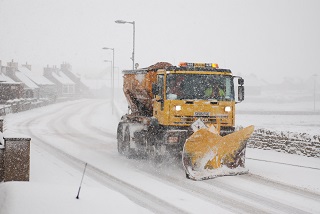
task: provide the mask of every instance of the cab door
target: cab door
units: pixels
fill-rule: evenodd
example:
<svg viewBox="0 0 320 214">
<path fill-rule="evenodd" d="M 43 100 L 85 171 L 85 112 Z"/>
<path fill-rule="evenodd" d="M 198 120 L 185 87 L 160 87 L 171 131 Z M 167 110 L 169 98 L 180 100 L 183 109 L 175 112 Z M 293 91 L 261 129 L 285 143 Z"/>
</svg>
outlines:
<svg viewBox="0 0 320 214">
<path fill-rule="evenodd" d="M 157 84 L 156 82 L 157 93 L 155 96 L 155 98 L 153 104 L 153 116 L 157 118 L 160 124 L 163 124 L 164 122 L 164 115 L 165 117 L 164 108 L 164 76 L 163 74 L 159 74 L 158 76 L 157 74 Z"/>
</svg>

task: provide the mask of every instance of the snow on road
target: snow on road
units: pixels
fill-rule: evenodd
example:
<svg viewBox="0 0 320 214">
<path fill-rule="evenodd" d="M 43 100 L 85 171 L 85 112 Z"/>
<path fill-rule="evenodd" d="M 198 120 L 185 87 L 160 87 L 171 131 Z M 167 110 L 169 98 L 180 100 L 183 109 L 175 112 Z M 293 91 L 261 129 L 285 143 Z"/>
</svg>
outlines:
<svg viewBox="0 0 320 214">
<path fill-rule="evenodd" d="M 116 127 L 119 116 L 111 114 L 110 103 L 105 100 L 79 100 L 70 102 L 56 104 L 43 108 L 6 116 L 7 129 L 32 136 L 31 157 L 31 174 L 29 183 L 17 182 L 0 183 L 0 213 L 6 214 L 17 213 L 52 213 L 119 213 L 128 212 L 135 213 L 164 212 L 179 213 L 212 213 L 213 209 L 217 213 L 281 213 L 291 213 L 320 212 L 320 185 L 318 181 L 320 177 L 320 170 L 298 167 L 254 160 L 259 159 L 306 166 L 320 169 L 320 159 L 312 158 L 275 152 L 252 149 L 247 149 L 247 163 L 250 173 L 246 175 L 226 177 L 200 182 L 191 181 L 184 178 L 184 173 L 179 160 L 170 160 L 158 165 L 147 160 L 130 160 L 118 155 L 116 147 Z M 244 126 L 248 123 L 263 127 L 265 120 L 247 115 L 239 115 L 238 123 Z M 79 200 L 75 199 L 85 161 L 92 167 L 85 177 Z M 57 155 L 54 147 L 67 153 L 80 162 L 75 166 L 67 155 Z M 120 114 L 126 110 L 122 105 L 118 110 Z M 99 176 L 95 169 L 101 170 L 103 175 Z M 148 197 L 154 209 L 148 206 Z M 274 124 L 281 123 L 274 118 Z M 290 120 L 280 122 L 290 124 Z M 274 130 L 279 126 L 275 125 Z"/>
</svg>

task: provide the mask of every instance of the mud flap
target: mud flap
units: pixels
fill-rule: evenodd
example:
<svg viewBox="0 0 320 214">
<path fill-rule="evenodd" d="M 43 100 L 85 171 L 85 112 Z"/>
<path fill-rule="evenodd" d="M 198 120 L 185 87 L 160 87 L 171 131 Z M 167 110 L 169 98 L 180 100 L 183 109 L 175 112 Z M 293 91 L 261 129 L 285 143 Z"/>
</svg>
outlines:
<svg viewBox="0 0 320 214">
<path fill-rule="evenodd" d="M 254 129 L 252 125 L 241 130 L 222 137 L 217 133 L 212 132 L 209 128 L 202 128 L 197 131 L 187 139 L 183 149 L 182 158 L 183 166 L 184 166 L 187 177 L 194 180 L 201 180 L 213 178 L 220 176 L 244 174 L 248 172 L 244 165 L 246 142 L 251 135 Z"/>
</svg>

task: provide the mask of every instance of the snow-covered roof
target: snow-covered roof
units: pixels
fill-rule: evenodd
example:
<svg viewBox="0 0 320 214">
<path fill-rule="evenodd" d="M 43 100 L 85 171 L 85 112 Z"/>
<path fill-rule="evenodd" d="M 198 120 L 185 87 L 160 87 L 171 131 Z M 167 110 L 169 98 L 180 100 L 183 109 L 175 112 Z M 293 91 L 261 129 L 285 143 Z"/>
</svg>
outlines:
<svg viewBox="0 0 320 214">
<path fill-rule="evenodd" d="M 18 70 L 30 79 L 35 83 L 38 85 L 54 85 L 54 83 L 53 83 L 49 80 L 43 76 L 42 76 L 31 71 L 25 67 L 19 67 L 19 69 Z"/>
<path fill-rule="evenodd" d="M 16 71 L 18 72 L 15 72 L 16 77 L 25 84 L 28 88 L 35 89 L 39 88 L 39 86 L 34 83 L 34 82 L 21 72 L 20 71 Z"/>
<path fill-rule="evenodd" d="M 10 84 L 15 83 L 16 83 L 16 82 L 4 74 L 2 73 L 0 73 L 0 82 L 8 83 L 12 83 Z"/>
<path fill-rule="evenodd" d="M 61 71 L 57 71 L 59 72 L 52 72 L 52 76 L 58 81 L 63 84 L 68 85 L 75 85 L 75 83 Z"/>
</svg>

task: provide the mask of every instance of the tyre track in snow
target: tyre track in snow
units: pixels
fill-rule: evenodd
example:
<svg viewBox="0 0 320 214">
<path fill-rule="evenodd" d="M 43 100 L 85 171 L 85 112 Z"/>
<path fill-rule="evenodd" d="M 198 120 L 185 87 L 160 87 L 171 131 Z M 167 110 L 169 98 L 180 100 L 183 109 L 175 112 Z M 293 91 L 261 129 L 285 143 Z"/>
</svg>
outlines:
<svg viewBox="0 0 320 214">
<path fill-rule="evenodd" d="M 240 175 L 234 178 L 235 182 L 227 182 L 223 181 L 228 177 L 223 177 L 210 180 L 200 181 L 191 181 L 184 179 L 178 178 L 169 174 L 159 173 L 152 169 L 140 169 L 146 172 L 149 176 L 156 175 L 155 177 L 162 181 L 174 186 L 181 188 L 188 192 L 192 192 L 205 200 L 209 201 L 216 204 L 221 207 L 234 211 L 236 213 L 309 213 L 309 211 L 297 206 L 293 206 L 290 204 L 284 203 L 271 197 L 264 196 L 263 192 L 259 192 L 259 190 L 247 189 L 237 187 L 237 181 L 239 178 L 253 183 L 266 186 L 268 189 L 272 190 L 280 189 L 282 193 L 289 197 L 295 195 L 300 197 L 301 201 L 305 201 L 307 198 L 315 203 L 320 203 L 319 199 L 319 195 L 306 191 L 298 189 L 288 185 L 273 182 L 263 178 L 257 178 L 255 175 L 253 179 L 247 175 Z"/>
<path fill-rule="evenodd" d="M 174 186 L 179 186 L 197 193 L 207 200 L 220 206 L 224 208 L 238 212 L 241 210 L 245 213 L 265 213 L 274 212 L 297 213 L 307 213 L 300 209 L 263 196 L 258 194 L 247 191 L 243 189 L 238 188 L 235 186 L 231 186 L 218 181 L 214 181 L 214 191 L 208 191 L 208 187 L 192 186 L 188 183 L 183 185 L 180 179 L 176 179 L 172 177 L 164 176 L 164 180 L 169 180 L 174 182 Z M 285 185 L 283 185 L 281 189 L 290 189 Z M 300 195 L 306 196 L 307 193 L 302 191 Z M 255 182 L 262 183 L 261 179 L 257 180 L 256 178 Z M 268 184 L 274 186 L 274 182 L 269 182 Z M 204 182 L 212 186 L 208 180 Z M 228 194 L 224 193 L 220 194 L 217 192 L 228 192 Z M 316 195 L 313 195 L 312 199 L 315 199 Z M 278 188 L 281 184 L 277 184 Z M 151 170 L 151 175 L 154 175 Z M 243 203 L 244 199 L 247 202 Z M 90 127 L 94 130 L 96 128 Z M 295 188 L 290 187 L 291 190 Z M 266 182 L 263 183 L 266 184 Z"/>
<path fill-rule="evenodd" d="M 192 185 L 191 187 L 189 183 L 182 185 L 181 179 L 169 178 L 166 175 L 163 180 L 167 181 L 167 179 L 171 181 L 175 179 L 172 186 L 179 186 L 190 192 L 195 192 L 205 199 L 217 205 L 232 211 L 237 212 L 241 211 L 244 213 L 267 213 L 274 212 L 297 213 L 306 213 L 304 211 L 265 197 L 233 186 L 227 185 L 222 182 L 215 181 L 212 188 L 209 180 L 205 182 L 210 186 L 204 186 L 202 182 L 201 185 Z M 150 174 L 154 176 L 154 172 L 151 171 Z M 94 127 L 90 126 L 91 130 L 95 129 Z M 213 189 L 209 192 L 208 189 Z M 87 125 L 89 123 L 84 123 Z M 140 170 L 144 171 L 143 169 Z"/>
<path fill-rule="evenodd" d="M 182 179 L 164 174 L 159 174 L 152 170 L 148 170 L 140 168 L 141 171 L 156 179 L 183 190 L 197 195 L 205 200 L 236 213 L 268 213 L 273 212 L 296 213 L 307 213 L 304 211 L 265 197 L 225 183 L 220 180 L 216 179 L 199 183 L 197 182 L 191 182 L 182 178 Z M 292 194 L 298 194 L 304 197 L 314 200 L 318 199 L 318 195 L 296 189 L 290 186 L 272 182 L 269 180 L 250 175 L 241 175 L 243 176 L 238 176 L 238 178 L 268 186 L 286 191 Z M 105 134 L 104 132 L 94 127 L 83 118 L 81 119 L 90 131 L 96 132 L 100 136 Z M 67 121 L 71 121 L 62 115 L 54 120 L 56 120 L 55 124 L 51 123 L 51 128 L 56 127 L 60 122 L 62 118 Z M 71 135 L 77 131 L 75 130 L 64 135 L 64 137 L 74 141 L 78 139 Z M 97 138 L 93 138 L 85 138 L 85 141 L 81 140 L 85 146 L 88 146 L 87 140 L 97 140 Z M 66 128 L 70 129 L 70 125 L 68 122 L 64 124 Z M 134 165 L 135 161 L 128 160 Z M 100 170 L 100 174 L 106 173 Z M 98 141 L 99 145 L 103 141 Z M 79 169 L 82 170 L 82 164 Z M 98 169 L 94 169 L 94 171 L 99 171 Z M 263 206 L 260 205 L 262 202 Z M 72 115 L 68 117 L 72 117 Z"/>
<path fill-rule="evenodd" d="M 124 181 L 115 177 L 108 173 L 88 163 L 87 168 L 86 175 L 90 177 L 99 182 L 105 186 L 111 189 L 121 193 L 126 196 L 134 202 L 151 211 L 157 213 L 187 213 L 187 212 L 176 207 L 172 204 L 168 203 L 160 198 Z M 44 118 L 46 114 L 42 114 L 32 119 L 24 121 L 18 125 L 17 131 L 19 130 L 32 137 L 32 143 L 45 150 L 54 156 L 80 171 L 81 172 L 85 163 L 85 162 L 52 145 L 49 141 L 38 137 L 37 134 L 32 131 L 32 124 L 39 123 Z M 74 138 L 71 133 L 67 133 L 68 137 L 64 136 L 59 138 L 74 140 Z M 66 117 L 62 115 L 56 118 L 60 123 L 62 116 L 67 122 L 69 116 Z M 72 105 L 68 106 L 73 108 Z M 52 123 L 49 125 L 52 127 Z M 83 145 L 87 145 L 84 142 Z M 68 113 L 75 112 L 73 111 Z"/>
<path fill-rule="evenodd" d="M 13 114 L 6 115 L 4 118 L 6 121 L 7 129 L 11 132 L 16 132 L 17 134 L 22 133 L 23 133 L 24 130 L 29 129 L 22 125 L 25 125 L 27 123 L 30 125 L 32 125 L 36 123 L 37 119 L 38 119 L 45 116 L 51 115 L 57 112 L 57 108 L 56 110 L 55 108 L 48 110 L 45 105 L 44 107 L 37 108 L 27 111 L 25 111 Z M 11 115 L 12 116 L 19 116 L 25 120 L 20 121 L 19 124 L 12 124 L 10 120 Z M 29 115 L 31 111 L 39 113 L 31 118 L 25 118 L 24 119 L 25 114 L 28 114 Z M 63 106 L 66 107 L 73 106 L 77 104 L 82 101 L 75 102 L 75 101 L 71 103 L 67 103 Z M 30 120 L 34 121 L 32 123 L 28 123 L 29 121 Z M 54 104 L 50 107 L 54 107 L 54 105 L 60 105 L 58 104 Z M 6 120 L 9 119 L 8 121 Z"/>
<path fill-rule="evenodd" d="M 80 113 L 85 113 L 85 115 L 90 114 L 90 110 L 88 113 L 88 109 L 94 109 L 96 105 L 101 105 L 104 103 L 97 103 L 95 102 L 84 105 L 86 106 L 75 106 L 69 107 L 64 109 L 64 112 L 58 112 L 54 118 L 50 121 L 48 121 L 47 125 L 51 131 L 52 129 L 51 135 L 56 138 L 61 138 L 63 135 L 61 142 L 54 143 L 56 147 L 61 148 L 61 146 L 65 147 L 67 143 L 71 147 L 76 144 L 77 145 L 86 146 L 90 145 L 90 147 L 95 149 L 102 150 L 111 149 L 109 148 L 114 146 L 110 143 L 108 143 L 108 139 L 112 139 L 115 137 L 111 134 L 106 132 L 102 132 L 100 129 L 95 132 L 98 133 L 99 139 L 96 134 L 92 134 L 95 136 L 88 135 L 88 130 L 93 128 L 86 123 L 83 124 L 87 126 L 86 130 L 79 131 L 78 129 L 81 124 L 72 124 L 72 118 L 76 116 Z"/>
<path fill-rule="evenodd" d="M 106 172 L 97 168 L 89 163 L 87 165 L 86 175 L 93 179 L 97 181 L 108 188 L 120 193 L 126 196 L 135 203 L 155 213 L 188 213 L 176 207 L 171 204 L 166 202 L 159 198 L 122 180 L 117 178 Z M 37 140 L 37 142 L 33 142 L 34 144 L 48 152 L 65 163 L 76 169 L 81 173 L 86 162 L 75 157 L 51 145 L 47 142 L 41 139 L 34 136 L 32 132 L 28 133 L 32 136 L 32 138 Z"/>
<path fill-rule="evenodd" d="M 282 183 L 270 180 L 271 179 L 267 179 L 260 176 L 249 173 L 249 174 L 241 176 L 239 178 L 247 181 L 251 181 L 257 183 L 262 184 L 266 186 L 271 186 L 276 189 L 280 190 L 296 195 L 316 201 L 320 204 L 320 195 L 316 193 L 312 192 L 296 187 Z"/>
<path fill-rule="evenodd" d="M 320 170 L 320 168 L 312 167 L 305 166 L 293 164 L 285 163 L 274 161 L 260 159 L 254 158 L 245 158 L 247 159 L 256 161 L 267 162 L 277 164 L 291 166 L 303 168 L 316 170 Z"/>
<path fill-rule="evenodd" d="M 245 190 L 241 188 L 239 188 L 235 185 L 230 185 L 230 183 L 223 183 L 225 182 L 218 180 L 220 181 L 210 182 L 209 182 L 204 181 L 211 186 L 217 187 L 235 195 L 234 197 L 239 198 L 239 197 L 244 200 L 249 204 L 256 204 L 256 206 L 260 207 L 264 207 L 267 211 L 267 213 L 298 213 L 302 214 L 303 213 L 308 213 L 308 212 L 294 206 L 288 205 L 284 203 L 281 201 L 276 200 L 263 196 L 260 191 L 259 193 L 258 190 L 256 193 Z M 231 195 L 230 198 L 232 197 Z"/>
<path fill-rule="evenodd" d="M 72 115 L 68 113 L 71 113 L 72 113 L 74 109 L 72 109 L 72 112 L 67 112 L 67 115 L 69 115 L 69 116 L 59 115 L 55 116 L 54 120 L 49 123 L 50 129 L 54 130 L 54 131 L 59 133 L 59 130 L 68 130 L 68 132 L 60 132 L 61 135 L 62 133 L 64 137 L 62 138 L 68 139 L 73 142 L 78 140 L 78 138 L 74 136 L 74 133 L 76 133 L 76 130 L 68 125 L 70 120 L 68 119 L 72 117 Z M 91 149 L 91 146 L 88 146 L 87 140 L 89 139 L 86 139 L 83 143 L 81 142 L 76 142 L 82 144 L 82 146 L 87 146 L 89 147 L 87 148 Z M 63 123 L 61 123 L 62 118 L 65 122 Z M 233 209 L 234 212 L 237 212 L 237 209 Z M 217 205 L 218 205 L 216 200 L 214 204 Z M 90 124 L 86 123 L 85 124 L 90 126 Z M 231 207 L 228 207 L 229 210 L 231 210 Z M 130 164 L 132 164 L 132 162 L 130 159 Z M 177 213 L 181 213 L 181 209 L 180 211 Z M 70 110 L 64 109 L 68 111 Z M 78 112 L 77 110 L 74 112 Z M 228 200 L 227 197 L 226 200 Z M 60 123 L 60 127 L 59 125 Z"/>
<path fill-rule="evenodd" d="M 72 112 L 69 112 L 66 114 L 70 116 L 66 116 L 62 115 L 58 117 L 56 117 L 56 121 L 54 121 L 50 124 L 51 128 L 52 129 L 56 131 L 54 132 L 59 132 L 60 129 L 67 130 L 70 132 L 64 133 L 64 138 L 71 140 L 69 141 L 74 141 L 78 140 L 78 137 L 76 137 L 75 138 L 74 133 L 77 133 L 76 129 L 70 126 L 70 118 L 74 115 L 68 114 Z M 92 149 L 92 146 L 86 142 L 88 142 L 88 139 L 95 139 L 90 137 L 91 138 L 87 138 L 86 141 L 80 142 L 76 142 L 81 144 L 89 149 Z M 81 119 L 81 121 L 84 121 L 86 125 L 87 126 L 91 128 L 93 131 L 94 129 L 98 130 L 98 128 L 95 128 L 90 125 L 85 119 Z M 125 159 L 125 161 L 129 161 L 130 166 L 133 163 L 132 168 L 135 168 L 134 163 L 130 160 Z M 66 121 L 66 122 L 62 124 L 60 123 L 62 118 Z M 101 173 L 105 173 L 103 171 L 99 170 Z M 116 142 L 114 142 L 114 146 L 116 146 Z M 237 210 L 238 209 L 234 209 L 235 213 Z M 58 126 L 60 124 L 63 126 Z M 231 210 L 229 206 L 228 208 L 230 210 Z M 180 210 L 178 213 L 179 213 L 182 211 Z M 113 152 L 117 152 L 116 150 Z M 99 129 L 98 133 L 100 131 Z M 101 131 L 100 134 L 102 133 L 103 134 Z M 168 212 L 163 212 L 166 213 Z"/>
<path fill-rule="evenodd" d="M 170 178 L 167 176 L 161 176 L 163 179 L 159 181 L 167 180 L 174 181 L 172 184 L 172 182 L 168 183 L 172 186 L 177 187 L 177 186 L 182 187 L 190 193 L 194 194 L 195 192 L 200 195 L 207 201 L 221 207 L 229 210 L 236 213 L 240 211 L 243 213 L 268 213 L 256 207 L 254 207 L 244 203 L 238 201 L 233 199 L 231 199 L 223 194 L 211 191 L 212 192 L 208 192 L 208 189 L 202 188 L 198 186 L 190 186 L 190 183 L 181 182 L 181 179 L 177 179 L 172 177 Z M 66 116 L 62 115 L 56 118 L 56 121 L 50 124 L 51 128 L 57 132 L 62 128 L 64 130 L 70 130 L 63 136 L 71 141 L 77 140 L 73 133 L 78 132 L 70 125 L 69 120 L 73 115 L 69 112 L 66 114 L 70 116 Z M 92 129 L 96 129 L 88 124 L 86 119 L 81 119 L 81 121 L 84 121 L 84 124 Z M 63 123 L 63 127 L 58 126 L 62 118 L 67 122 Z M 150 175 L 154 176 L 154 172 L 149 171 Z M 147 172 L 143 168 L 139 168 L 144 172 Z M 89 145 L 86 143 L 81 143 L 85 146 Z M 133 164 L 132 160 L 128 160 L 132 163 L 129 164 Z M 156 176 L 155 179 L 159 180 Z M 183 186 L 182 183 L 186 183 Z M 82 118 L 87 118 L 86 116 Z M 88 138 L 85 140 L 89 140 Z"/>
<path fill-rule="evenodd" d="M 188 180 L 184 178 L 183 179 L 170 176 L 163 174 L 157 174 L 157 179 L 167 183 L 177 188 L 179 188 L 186 192 L 190 192 L 205 200 L 218 206 L 231 211 L 235 213 L 270 213 L 258 206 L 255 206 L 244 202 L 236 198 L 232 198 L 227 194 L 226 194 L 224 189 L 215 187 L 211 187 L 197 184 L 193 181 Z M 154 171 L 146 171 L 144 172 L 154 175 Z M 199 181 L 202 182 L 204 181 Z"/>
<path fill-rule="evenodd" d="M 114 139 L 115 135 L 107 132 L 104 132 L 99 129 L 93 129 L 90 123 L 88 123 L 88 119 L 82 119 L 75 122 L 80 122 L 77 124 L 73 124 L 72 118 L 77 116 L 79 112 L 86 116 L 82 118 L 88 118 L 88 115 L 93 111 L 90 109 L 96 108 L 97 104 L 98 106 L 103 105 L 103 103 L 91 103 L 84 107 L 80 106 L 76 106 L 77 109 L 72 108 L 67 110 L 67 112 L 63 112 L 62 114 L 57 116 L 53 121 L 48 124 L 50 129 L 54 130 L 54 132 L 58 134 L 62 134 L 66 136 L 70 136 L 70 138 L 78 139 L 79 137 L 84 138 L 90 142 L 97 141 L 98 138 L 100 142 L 108 143 L 107 139 Z M 88 131 L 94 131 L 94 133 L 88 134 Z M 80 127 L 84 130 L 78 130 L 81 125 L 85 127 Z M 74 111 L 77 112 L 75 115 Z"/>
<path fill-rule="evenodd" d="M 86 124 L 87 128 L 91 131 L 97 134 L 98 135 L 107 136 L 109 138 L 116 139 L 116 137 L 117 137 L 115 133 L 111 133 L 106 131 L 101 130 L 101 128 L 93 127 L 91 124 L 92 121 L 90 120 L 93 120 L 88 118 L 90 117 L 82 117 L 81 120 L 82 123 L 85 124 Z M 95 109 L 90 111 L 90 112 L 94 112 L 96 109 L 101 108 L 104 106 L 107 107 L 106 103 L 104 103 L 106 102 L 102 103 L 98 105 L 94 108 Z M 105 109 L 107 109 L 106 107 Z M 89 123 L 90 125 L 88 125 Z"/>
</svg>

